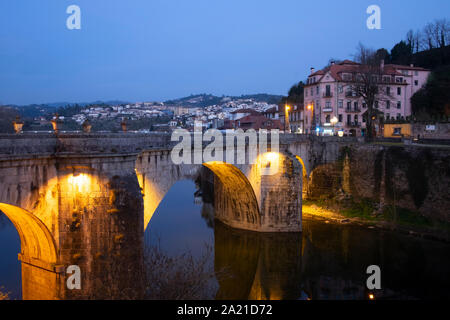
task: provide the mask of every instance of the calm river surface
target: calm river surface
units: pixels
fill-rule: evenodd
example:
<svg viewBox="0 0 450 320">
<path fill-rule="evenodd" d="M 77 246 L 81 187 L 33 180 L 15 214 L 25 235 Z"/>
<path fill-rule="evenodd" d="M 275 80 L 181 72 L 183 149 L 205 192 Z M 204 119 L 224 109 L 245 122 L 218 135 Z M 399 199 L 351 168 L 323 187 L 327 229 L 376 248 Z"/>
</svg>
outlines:
<svg viewBox="0 0 450 320">
<path fill-rule="evenodd" d="M 382 290 L 375 293 L 378 298 L 393 299 L 449 299 L 450 245 L 445 243 L 419 239 L 394 233 L 350 225 L 326 224 L 320 221 L 304 220 L 302 234 L 261 234 L 234 230 L 218 223 L 214 226 L 212 205 L 201 201 L 199 197 L 195 198 L 196 186 L 193 181 L 182 181 L 174 185 L 158 208 L 145 234 L 146 245 L 159 243 L 162 249 L 170 255 L 178 255 L 189 251 L 198 258 L 207 250 L 205 244 L 214 249 L 209 260 L 212 270 L 227 270 L 227 277 L 218 272 L 215 283 L 217 299 L 367 299 L 368 292 L 365 288 L 367 277 L 366 270 L 369 265 L 379 265 L 382 273 Z M 14 299 L 21 299 L 21 281 L 20 264 L 17 259 L 20 248 L 20 239 L 14 227 L 5 216 L 0 215 L 0 286 Z"/>
</svg>

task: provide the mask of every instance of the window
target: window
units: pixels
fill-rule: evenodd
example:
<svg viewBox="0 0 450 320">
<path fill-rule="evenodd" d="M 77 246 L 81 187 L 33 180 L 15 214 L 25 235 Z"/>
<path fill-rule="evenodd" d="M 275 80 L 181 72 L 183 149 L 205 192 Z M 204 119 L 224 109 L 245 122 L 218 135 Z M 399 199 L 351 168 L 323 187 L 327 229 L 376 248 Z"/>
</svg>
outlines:
<svg viewBox="0 0 450 320">
<path fill-rule="evenodd" d="M 398 101 L 397 104 L 397 109 L 401 109 L 401 101 Z"/>
<path fill-rule="evenodd" d="M 397 83 L 403 83 L 403 78 L 401 77 L 397 77 L 396 80 Z"/>
<path fill-rule="evenodd" d="M 386 92 L 388 96 L 391 95 L 391 87 L 387 87 L 386 90 Z"/>
<path fill-rule="evenodd" d="M 343 108 L 343 100 L 339 100 L 338 102 L 338 106 L 339 108 Z"/>
<path fill-rule="evenodd" d="M 397 94 L 400 95 L 401 95 L 401 87 L 398 87 L 397 90 Z"/>
<path fill-rule="evenodd" d="M 419 74 L 419 72 L 417 71 L 415 71 L 415 76 L 418 76 Z"/>
<path fill-rule="evenodd" d="M 316 94 L 319 95 L 319 86 L 317 86 L 316 89 Z"/>
<path fill-rule="evenodd" d="M 341 114 L 340 113 L 338 117 L 339 119 L 339 123 L 342 123 L 343 119 L 343 115 Z"/>
<path fill-rule="evenodd" d="M 308 92 L 309 91 L 305 90 L 305 97 L 308 97 Z"/>
<path fill-rule="evenodd" d="M 326 103 L 326 108 L 331 108 L 331 103 L 332 102 L 328 101 Z"/>
<path fill-rule="evenodd" d="M 417 80 L 414 81 L 415 86 L 418 86 L 419 85 L 419 81 Z"/>
<path fill-rule="evenodd" d="M 355 115 L 354 118 L 355 123 L 357 124 L 359 119 L 358 115 Z"/>
<path fill-rule="evenodd" d="M 338 91 L 339 93 L 343 93 L 343 86 L 341 85 L 338 86 Z"/>
<path fill-rule="evenodd" d="M 347 104 L 347 109 L 350 110 L 351 108 L 351 101 L 348 101 Z"/>
<path fill-rule="evenodd" d="M 379 101 L 375 101 L 374 104 L 375 108 L 378 109 L 379 107 Z"/>
<path fill-rule="evenodd" d="M 358 102 L 354 102 L 354 107 L 355 111 L 358 110 Z"/>
<path fill-rule="evenodd" d="M 388 99 L 386 102 L 386 109 L 390 109 L 390 102 Z"/>
<path fill-rule="evenodd" d="M 398 136 L 402 135 L 401 130 L 403 128 L 399 127 L 401 128 L 394 128 L 393 136 L 394 135 Z"/>
<path fill-rule="evenodd" d="M 351 115 L 347 115 L 347 123 L 350 124 L 351 122 Z"/>
<path fill-rule="evenodd" d="M 331 122 L 330 119 L 331 119 L 330 115 L 327 115 L 326 118 L 326 123 L 330 123 Z"/>
<path fill-rule="evenodd" d="M 364 101 L 362 105 L 364 107 L 362 108 L 367 108 L 367 105 Z"/>
<path fill-rule="evenodd" d="M 401 117 L 401 114 L 399 113 L 397 113 L 397 119 L 398 121 Z"/>
<path fill-rule="evenodd" d="M 310 89 L 311 95 L 312 97 L 314 94 L 313 88 Z"/>
<path fill-rule="evenodd" d="M 389 120 L 390 119 L 390 115 L 388 112 L 386 115 L 386 119 Z"/>
</svg>

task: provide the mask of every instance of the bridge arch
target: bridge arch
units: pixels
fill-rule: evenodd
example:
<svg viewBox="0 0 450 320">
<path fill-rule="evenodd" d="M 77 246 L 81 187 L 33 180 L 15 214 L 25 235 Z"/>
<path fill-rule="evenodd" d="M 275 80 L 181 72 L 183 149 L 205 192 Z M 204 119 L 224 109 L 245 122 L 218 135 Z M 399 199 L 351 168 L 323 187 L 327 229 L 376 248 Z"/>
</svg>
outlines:
<svg viewBox="0 0 450 320">
<path fill-rule="evenodd" d="M 255 192 L 249 180 L 242 172 L 242 171 L 233 165 L 224 162 L 216 161 L 206 163 L 202 164 L 213 172 L 220 182 L 220 184 L 215 184 L 215 194 L 216 202 L 215 206 L 217 218 L 229 226 L 253 230 L 258 230 L 261 224 L 261 217 L 260 210 Z"/>
<path fill-rule="evenodd" d="M 31 213 L 19 207 L 3 203 L 0 203 L 0 209 L 9 219 L 14 225 L 19 235 L 21 242 L 21 260 L 24 262 L 41 264 L 44 269 L 56 264 L 58 258 L 57 251 L 54 239 L 50 232 L 41 220 Z"/>
<path fill-rule="evenodd" d="M 251 184 L 246 176 L 240 169 L 233 165 L 223 162 L 217 162 L 207 162 L 200 165 L 175 165 L 165 166 L 163 171 L 158 168 L 159 164 L 150 165 L 149 167 L 141 166 L 137 166 L 136 171 L 144 199 L 144 230 L 146 230 L 154 214 L 164 198 L 174 184 L 181 180 L 190 179 L 195 179 L 198 175 L 202 166 L 208 168 L 214 175 L 220 183 L 215 184 L 216 210 L 216 217 L 224 223 L 237 228 L 254 230 L 258 230 L 261 223 L 260 210 L 255 192 Z"/>
</svg>

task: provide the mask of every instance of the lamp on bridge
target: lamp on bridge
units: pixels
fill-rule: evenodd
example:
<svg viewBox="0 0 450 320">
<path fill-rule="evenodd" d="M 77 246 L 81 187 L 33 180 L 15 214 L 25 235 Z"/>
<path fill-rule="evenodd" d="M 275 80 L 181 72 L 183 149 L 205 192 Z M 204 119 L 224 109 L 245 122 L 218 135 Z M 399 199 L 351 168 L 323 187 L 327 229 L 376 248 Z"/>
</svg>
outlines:
<svg viewBox="0 0 450 320">
<path fill-rule="evenodd" d="M 91 131 L 92 126 L 88 120 L 87 119 L 83 122 L 82 127 L 83 125 L 83 132 L 86 133 L 90 133 Z"/>
<path fill-rule="evenodd" d="M 22 129 L 24 124 L 23 121 L 21 121 L 19 116 L 17 116 L 15 121 L 13 121 L 13 126 L 16 134 L 18 134 L 22 133 Z"/>
<path fill-rule="evenodd" d="M 59 125 L 61 122 L 59 118 L 59 116 L 57 112 L 54 116 L 54 117 L 51 121 L 52 127 L 55 134 L 57 134 L 59 131 Z"/>
<path fill-rule="evenodd" d="M 125 119 L 122 119 L 121 126 L 123 132 L 127 132 L 127 124 Z"/>
</svg>

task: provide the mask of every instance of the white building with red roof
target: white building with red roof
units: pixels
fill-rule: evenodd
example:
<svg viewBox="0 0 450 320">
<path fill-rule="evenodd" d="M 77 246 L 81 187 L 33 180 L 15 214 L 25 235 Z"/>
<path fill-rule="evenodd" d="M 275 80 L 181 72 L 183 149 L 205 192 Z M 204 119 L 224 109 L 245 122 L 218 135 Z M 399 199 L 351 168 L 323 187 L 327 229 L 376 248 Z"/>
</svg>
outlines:
<svg viewBox="0 0 450 320">
<path fill-rule="evenodd" d="M 364 99 L 352 92 L 355 78 L 364 66 L 358 63 L 348 60 L 333 64 L 317 72 L 312 67 L 304 88 L 305 122 L 306 133 L 311 133 L 312 129 L 325 134 L 334 134 L 338 131 L 342 131 L 346 134 L 360 136 L 365 134 L 365 120 L 362 115 L 367 111 Z M 393 65 L 384 65 L 383 61 L 381 65 L 382 73 L 380 81 L 383 91 L 375 102 L 375 108 L 386 118 L 405 118 L 411 115 L 411 97 L 426 84 L 430 70 L 413 66 Z"/>
</svg>

